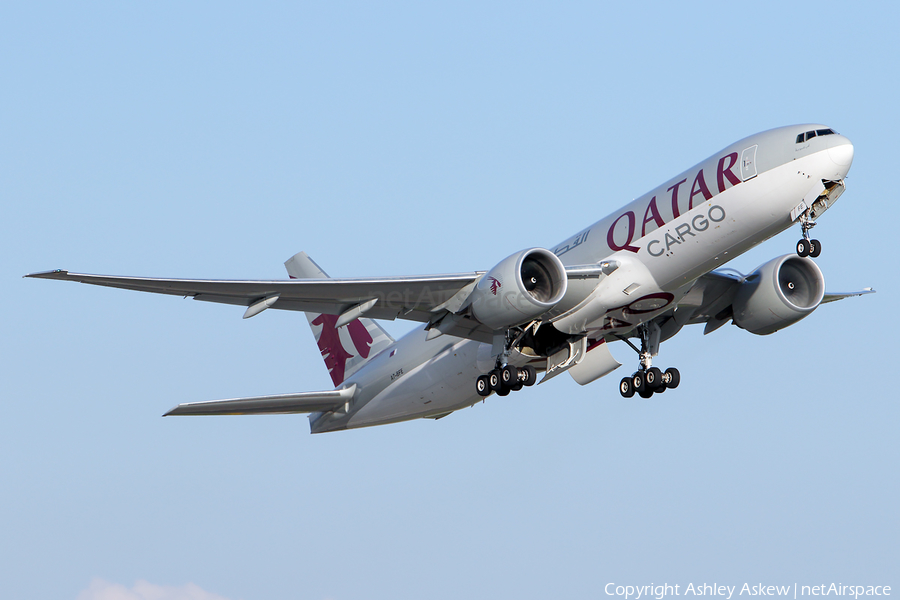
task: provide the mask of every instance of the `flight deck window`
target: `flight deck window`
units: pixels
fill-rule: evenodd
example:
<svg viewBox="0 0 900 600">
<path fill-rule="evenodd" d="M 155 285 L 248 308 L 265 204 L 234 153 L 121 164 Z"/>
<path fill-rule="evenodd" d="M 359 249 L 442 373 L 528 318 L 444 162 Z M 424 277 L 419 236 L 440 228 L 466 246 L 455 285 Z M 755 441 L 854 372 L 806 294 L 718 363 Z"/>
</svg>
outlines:
<svg viewBox="0 0 900 600">
<path fill-rule="evenodd" d="M 796 139 L 796 143 L 801 143 L 809 140 L 815 137 L 835 134 L 834 130 L 829 128 L 830 129 L 823 129 L 810 131 L 803 133 L 799 134 Z"/>
</svg>

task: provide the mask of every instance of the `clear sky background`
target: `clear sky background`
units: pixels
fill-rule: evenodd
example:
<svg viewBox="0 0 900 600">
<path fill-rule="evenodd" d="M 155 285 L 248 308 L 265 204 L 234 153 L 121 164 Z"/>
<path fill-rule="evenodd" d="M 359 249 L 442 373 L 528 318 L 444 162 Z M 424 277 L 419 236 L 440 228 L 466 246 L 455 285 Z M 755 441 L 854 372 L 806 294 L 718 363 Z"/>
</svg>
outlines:
<svg viewBox="0 0 900 600">
<path fill-rule="evenodd" d="M 604 584 L 850 584 L 899 586 L 900 551 L 896 269 L 898 8 L 892 3 L 780 2 L 742 3 L 225 3 L 4 3 L 0 10 L 0 244 L 1 255 L 0 597 L 20 599 L 161 600 L 604 598 Z M 565 377 L 443 418 L 311 437 L 305 416 L 159 418 L 179 402 L 329 388 L 330 381 L 302 314 L 273 310 L 244 321 L 242 308 L 20 277 L 56 267 L 91 273 L 213 278 L 284 278 L 283 261 L 303 249 L 334 276 L 401 275 L 486 269 L 519 248 L 553 245 L 741 137 L 776 126 L 823 122 L 853 140 L 856 153 L 846 192 L 814 230 L 825 249 L 819 260 L 831 292 L 876 287 L 878 294 L 823 306 L 807 319 L 773 336 L 757 337 L 730 325 L 706 337 L 694 326 L 664 344 L 655 365 L 681 369 L 681 388 L 650 400 L 620 398 L 616 381 L 637 364 L 631 349 L 613 347 L 624 368 L 584 388 Z M 745 272 L 794 248 L 797 227 L 729 263 Z M 414 326 L 398 321 L 386 325 L 396 337 Z"/>
</svg>

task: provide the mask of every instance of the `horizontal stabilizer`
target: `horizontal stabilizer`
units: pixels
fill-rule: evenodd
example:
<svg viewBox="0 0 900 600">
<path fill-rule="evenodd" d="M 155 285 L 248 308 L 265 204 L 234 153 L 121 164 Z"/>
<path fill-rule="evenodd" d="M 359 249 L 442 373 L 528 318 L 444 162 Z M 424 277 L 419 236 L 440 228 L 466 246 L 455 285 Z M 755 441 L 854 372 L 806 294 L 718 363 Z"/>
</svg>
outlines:
<svg viewBox="0 0 900 600">
<path fill-rule="evenodd" d="M 356 388 L 355 384 L 347 388 L 332 391 L 312 392 L 219 400 L 186 403 L 180 404 L 162 416 L 202 415 L 234 415 L 308 413 L 329 411 L 341 407 L 352 399 Z"/>
</svg>

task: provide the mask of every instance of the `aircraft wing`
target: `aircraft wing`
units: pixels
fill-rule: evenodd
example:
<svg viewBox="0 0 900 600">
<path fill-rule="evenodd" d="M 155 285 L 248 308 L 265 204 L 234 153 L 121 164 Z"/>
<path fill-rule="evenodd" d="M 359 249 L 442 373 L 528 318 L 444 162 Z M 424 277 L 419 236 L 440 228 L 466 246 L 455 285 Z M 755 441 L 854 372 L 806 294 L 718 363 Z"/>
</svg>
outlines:
<svg viewBox="0 0 900 600">
<path fill-rule="evenodd" d="M 700 277 L 678 304 L 672 316 L 679 327 L 688 324 L 706 324 L 704 334 L 711 333 L 732 319 L 732 303 L 736 292 L 744 277 L 737 273 L 721 270 L 708 273 Z M 860 291 L 845 293 L 825 293 L 822 304 L 846 298 L 874 293 L 871 287 Z"/>
<path fill-rule="evenodd" d="M 260 308 L 254 312 L 249 311 L 244 315 L 252 316 L 263 309 L 268 308 L 340 315 L 375 299 L 374 305 L 364 311 L 367 317 L 392 320 L 398 318 L 423 322 L 427 322 L 435 316 L 433 310 L 449 300 L 464 287 L 478 279 L 483 274 L 477 272 L 456 274 L 402 277 L 271 280 L 214 280 L 153 278 L 83 274 L 60 270 L 25 275 L 32 278 L 62 280 L 123 289 L 187 297 L 197 300 Z"/>
<path fill-rule="evenodd" d="M 201 415 L 234 415 L 308 413 L 329 411 L 340 407 L 351 400 L 356 388 L 355 384 L 347 388 L 332 391 L 314 392 L 306 392 L 290 394 L 205 401 L 179 404 L 162 416 Z"/>
<path fill-rule="evenodd" d="M 846 298 L 860 296 L 876 292 L 873 288 L 869 287 L 857 292 L 835 293 L 826 292 L 821 303 L 826 303 L 841 300 Z"/>
<path fill-rule="evenodd" d="M 244 317 L 250 317 L 268 308 L 340 315 L 339 322 L 346 317 L 348 321 L 364 314 L 369 318 L 393 320 L 397 318 L 435 324 L 445 315 L 457 312 L 483 272 L 419 276 L 364 278 L 324 278 L 277 280 L 217 280 L 154 278 L 73 273 L 65 270 L 54 270 L 26 275 L 31 278 L 62 280 L 123 289 L 188 297 L 203 301 L 231 304 L 247 307 Z M 461 316 L 444 322 L 439 328 L 442 333 L 489 343 L 493 340 L 494 330 L 467 316 Z M 603 265 L 579 265 L 567 268 L 568 279 L 588 279 L 601 277 Z"/>
</svg>

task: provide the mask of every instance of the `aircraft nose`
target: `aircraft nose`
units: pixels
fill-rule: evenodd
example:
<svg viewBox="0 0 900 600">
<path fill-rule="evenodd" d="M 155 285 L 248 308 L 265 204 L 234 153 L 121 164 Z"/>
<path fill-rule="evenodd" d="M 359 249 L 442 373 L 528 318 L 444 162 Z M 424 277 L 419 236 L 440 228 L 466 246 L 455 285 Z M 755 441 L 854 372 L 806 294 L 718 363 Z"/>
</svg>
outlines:
<svg viewBox="0 0 900 600">
<path fill-rule="evenodd" d="M 846 138 L 839 136 L 839 139 L 833 141 L 837 143 L 829 144 L 828 153 L 830 158 L 838 167 L 845 167 L 848 171 L 852 162 L 854 154 L 854 149 L 852 143 Z"/>
</svg>

